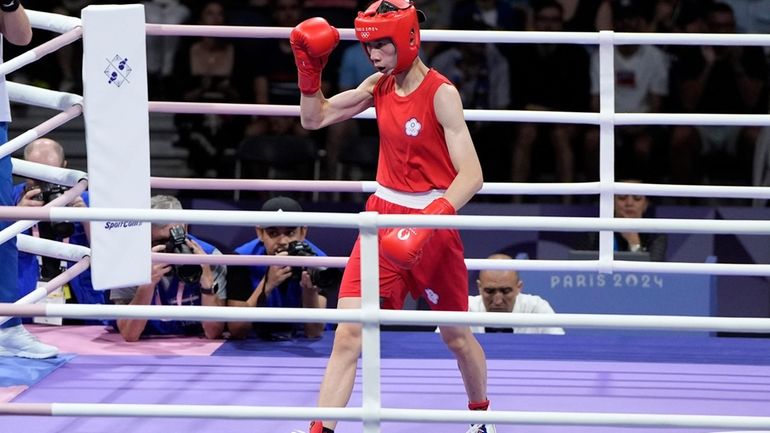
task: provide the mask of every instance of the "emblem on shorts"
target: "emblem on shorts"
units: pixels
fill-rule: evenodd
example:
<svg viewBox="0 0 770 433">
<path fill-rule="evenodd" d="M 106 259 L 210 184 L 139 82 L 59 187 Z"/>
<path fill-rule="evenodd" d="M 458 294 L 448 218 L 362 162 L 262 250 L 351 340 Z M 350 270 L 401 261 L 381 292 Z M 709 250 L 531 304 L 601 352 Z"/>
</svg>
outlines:
<svg viewBox="0 0 770 433">
<path fill-rule="evenodd" d="M 128 58 L 124 58 L 117 54 L 111 59 L 106 59 L 108 65 L 104 72 L 104 74 L 109 78 L 107 84 L 115 84 L 118 88 L 125 83 L 129 83 L 128 78 L 132 71 L 132 69 L 128 64 Z"/>
<path fill-rule="evenodd" d="M 426 288 L 425 291 L 426 299 L 430 302 L 435 305 L 437 305 L 439 301 L 439 296 L 436 292 L 429 288 Z"/>
<path fill-rule="evenodd" d="M 405 127 L 405 131 L 406 135 L 416 137 L 419 133 L 421 129 L 422 125 L 420 123 L 417 119 L 413 117 L 406 122 Z"/>
</svg>

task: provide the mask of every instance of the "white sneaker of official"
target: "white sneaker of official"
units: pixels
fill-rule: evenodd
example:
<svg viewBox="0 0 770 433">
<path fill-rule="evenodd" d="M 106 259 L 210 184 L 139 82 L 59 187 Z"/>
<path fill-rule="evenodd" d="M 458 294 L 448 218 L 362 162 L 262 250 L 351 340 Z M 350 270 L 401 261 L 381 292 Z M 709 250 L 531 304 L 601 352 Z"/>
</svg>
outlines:
<svg viewBox="0 0 770 433">
<path fill-rule="evenodd" d="M 17 325 L 6 328 L 0 328 L 0 356 L 12 356 L 35 359 L 42 359 L 54 357 L 59 353 L 58 348 L 41 342 L 21 325 Z"/>
</svg>

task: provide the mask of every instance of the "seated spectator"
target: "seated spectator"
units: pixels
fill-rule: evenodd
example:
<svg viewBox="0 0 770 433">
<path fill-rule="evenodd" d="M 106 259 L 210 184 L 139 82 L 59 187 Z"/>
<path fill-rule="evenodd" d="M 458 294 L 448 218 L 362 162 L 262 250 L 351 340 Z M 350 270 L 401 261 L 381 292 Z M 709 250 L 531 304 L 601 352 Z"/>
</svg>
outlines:
<svg viewBox="0 0 770 433">
<path fill-rule="evenodd" d="M 297 84 L 296 68 L 289 40 L 285 39 L 262 41 L 258 49 L 263 59 L 269 59 L 269 61 L 255 62 L 251 61 L 252 52 L 244 52 L 242 60 L 243 64 L 240 73 L 249 78 L 255 104 L 299 105 L 300 94 Z M 308 132 L 302 127 L 298 118 L 289 116 L 260 116 L 252 118 L 246 127 L 245 136 L 273 135 L 278 136 L 288 135 L 307 136 Z M 300 22 L 304 13 L 302 0 L 270 0 L 271 20 L 270 26 L 283 27 L 293 27 Z M 330 63 L 323 78 L 324 89 L 328 89 L 330 76 L 334 69 Z M 249 45 L 245 45 L 243 49 L 249 49 Z"/>
<path fill-rule="evenodd" d="M 147 36 L 147 68 L 149 95 L 151 99 L 165 98 L 164 87 L 172 77 L 175 56 L 180 42 L 180 36 Z M 189 20 L 191 12 L 189 8 L 179 0 L 144 0 L 146 23 L 167 24 L 183 24 Z"/>
<path fill-rule="evenodd" d="M 668 95 L 669 85 L 669 64 L 665 53 L 657 47 L 650 45 L 619 45 L 614 48 L 615 109 L 616 113 L 657 113 L 662 111 L 663 104 Z M 616 170 L 628 173 L 635 177 L 651 181 L 659 180 L 665 170 L 661 163 L 666 159 L 659 156 L 666 151 L 667 129 L 661 126 L 639 125 L 626 125 L 615 128 Z M 644 32 L 648 22 L 644 14 L 643 4 L 638 0 L 626 0 L 613 3 L 614 31 L 619 32 Z M 599 128 L 589 128 L 585 136 L 583 155 L 584 170 L 587 180 L 595 180 L 599 178 Z M 597 50 L 591 55 L 590 63 L 591 93 L 592 97 L 591 106 L 592 111 L 598 112 L 600 108 L 600 86 L 599 54 Z"/>
<path fill-rule="evenodd" d="M 651 261 L 665 261 L 667 248 L 667 235 L 655 233 L 614 232 L 614 251 L 649 252 Z M 614 196 L 614 217 L 619 218 L 644 218 L 650 203 L 648 197 L 641 195 L 627 195 L 623 194 Z M 597 232 L 588 233 L 587 244 L 587 250 L 599 250 L 599 237 Z M 639 183 L 639 180 L 626 180 L 625 182 Z"/>
<path fill-rule="evenodd" d="M 330 295 L 336 291 L 339 281 L 339 271 L 335 269 L 317 268 L 303 268 L 277 265 L 269 266 L 231 267 L 228 277 L 228 306 L 244 307 L 326 308 Z M 326 256 L 326 254 L 306 238 L 308 227 L 256 227 L 257 238 L 236 248 L 235 253 L 246 255 L 277 255 Z M 302 334 L 310 338 L 320 337 L 325 327 L 324 323 L 307 323 L 301 324 L 229 322 L 228 328 L 233 338 L 245 338 L 253 326 L 260 338 L 271 340 L 289 339 Z M 300 204 L 289 197 L 275 197 L 265 202 L 260 211 L 303 212 Z"/>
<path fill-rule="evenodd" d="M 451 28 L 452 20 L 452 16 L 457 2 L 463 0 L 415 0 L 414 2 L 417 8 L 425 13 L 425 21 L 420 23 L 420 29 L 440 29 L 445 30 Z M 439 52 L 446 46 L 446 42 L 434 41 L 428 41 L 422 40 L 420 46 L 421 51 L 420 56 L 424 59 L 431 59 L 434 54 Z M 370 2 L 363 0 L 359 0 L 359 10 L 364 10 Z"/>
<path fill-rule="evenodd" d="M 456 29 L 466 29 L 473 28 L 479 21 L 487 26 L 489 30 L 516 30 L 523 29 L 526 21 L 526 14 L 524 10 L 513 6 L 510 1 L 498 0 L 460 0 L 453 5 L 451 16 L 451 28 Z"/>
<path fill-rule="evenodd" d="M 65 261 L 48 257 L 43 257 L 19 251 L 18 260 L 19 291 L 23 297 L 37 288 L 38 282 L 47 282 L 59 275 L 72 264 Z M 34 236 L 57 241 L 85 246 L 89 246 L 88 235 L 88 222 L 40 222 L 25 233 Z M 63 193 L 68 187 L 30 179 L 14 186 L 14 194 L 13 199 L 18 206 L 35 207 L 43 206 Z M 24 160 L 55 167 L 65 168 L 67 164 L 62 146 L 57 142 L 48 138 L 39 138 L 26 146 L 24 152 Z M 92 286 L 90 269 L 89 268 L 61 288 L 61 294 L 67 303 L 102 304 L 106 301 L 103 291 L 95 291 Z M 88 207 L 88 192 L 84 192 L 67 206 L 73 207 Z M 73 321 L 64 320 L 69 324 Z"/>
<path fill-rule="evenodd" d="M 168 81 L 171 87 L 169 97 L 177 101 L 222 103 L 238 101 L 241 96 L 235 84 L 238 60 L 234 43 L 230 39 L 206 36 L 183 41 L 175 56 L 172 78 Z M 238 116 L 219 114 L 176 114 L 174 120 L 179 135 L 173 145 L 188 149 L 188 166 L 194 175 L 200 177 L 224 177 L 231 171 L 233 163 L 230 156 L 242 136 L 243 120 Z M 207 1 L 200 4 L 194 23 L 200 25 L 221 26 L 226 24 L 224 3 L 217 1 Z"/>
<path fill-rule="evenodd" d="M 350 178 L 351 180 L 374 179 L 374 169 L 369 170 L 366 177 L 360 176 L 349 176 L 341 171 L 341 164 L 351 153 L 355 153 L 355 148 L 369 142 L 378 142 L 378 134 L 376 122 L 371 119 L 350 119 L 330 126 L 325 140 L 327 178 L 341 180 Z M 376 72 L 360 43 L 350 44 L 350 45 L 343 49 L 338 74 L 337 88 L 342 91 L 355 88 L 364 80 Z M 378 149 L 374 148 L 367 151 L 376 154 Z"/>
<path fill-rule="evenodd" d="M 770 0 L 723 0 L 723 2 L 731 7 L 735 16 L 736 27 L 737 33 L 763 34 L 770 33 Z M 765 47 L 766 53 L 770 47 Z"/>
<path fill-rule="evenodd" d="M 461 43 L 457 44 L 446 44 L 445 48 L 436 50 L 427 63 L 429 67 L 435 69 L 452 82 L 459 92 L 464 108 L 469 109 L 499 110 L 509 108 L 511 91 L 510 72 L 510 64 L 502 52 L 506 48 L 503 44 L 483 43 Z M 524 12 L 511 6 L 508 2 L 496 0 L 465 0 L 455 3 L 451 21 L 453 30 L 523 30 L 525 18 Z M 473 141 L 481 164 L 484 168 L 484 180 L 501 182 L 510 181 L 510 146 L 500 146 L 500 137 L 511 137 L 513 125 L 506 122 L 491 122 L 477 121 L 467 123 Z M 497 197 L 488 196 L 477 198 L 483 200 L 495 200 Z"/>
<path fill-rule="evenodd" d="M 768 94 L 768 64 L 762 48 L 747 46 L 688 46 L 679 50 L 673 71 L 676 103 L 683 113 L 767 114 Z M 673 128 L 670 151 L 671 168 L 670 172 L 671 182 L 680 184 L 725 183 L 749 185 L 754 150 L 760 128 L 756 126 L 724 125 L 679 125 Z M 727 4 L 716 2 L 707 9 L 705 24 L 707 33 L 736 33 L 735 14 Z"/>
<path fill-rule="evenodd" d="M 567 44 L 514 44 L 509 50 L 509 63 L 518 65 L 510 69 L 511 83 L 527 83 L 527 85 L 511 86 L 513 107 L 517 109 L 560 111 L 589 111 L 589 56 L 583 47 Z M 552 148 L 551 157 L 554 161 L 556 181 L 573 182 L 575 170 L 573 146 L 583 128 L 573 124 L 542 124 L 522 122 L 517 124 L 513 142 L 512 178 L 514 182 L 530 182 L 533 172 L 533 162 L 539 146 L 544 145 Z M 531 31 L 562 31 L 564 22 L 562 5 L 554 0 L 541 0 L 533 4 L 533 19 Z M 570 201 L 571 196 L 567 195 L 562 197 L 565 203 Z M 520 196 L 516 196 L 513 201 L 520 201 Z"/>
<path fill-rule="evenodd" d="M 469 296 L 469 312 L 494 312 L 524 314 L 555 314 L 554 310 L 547 301 L 538 296 L 522 293 L 524 284 L 516 270 L 481 270 L 476 283 L 480 294 L 475 296 Z M 522 327 L 500 328 L 477 326 L 470 326 L 473 333 L 485 333 L 500 332 L 524 334 L 546 334 L 561 335 L 565 334 L 564 329 L 557 327 Z M 512 257 L 505 254 L 494 254 L 486 258 L 494 260 L 512 260 Z"/>
<path fill-rule="evenodd" d="M 430 67 L 438 71 L 452 82 L 459 92 L 464 106 L 469 109 L 487 109 L 498 110 L 508 108 L 510 103 L 510 84 L 509 63 L 494 43 L 464 43 L 455 45 L 434 56 L 430 61 Z M 510 168 L 505 157 L 500 157 L 506 147 L 500 147 L 500 138 L 512 136 L 512 126 L 505 122 L 478 122 L 468 122 L 468 127 L 483 167 L 485 178 L 491 181 L 508 181 Z M 475 30 L 487 29 L 477 22 L 478 26 L 470 29 Z"/>
<path fill-rule="evenodd" d="M 224 306 L 226 302 L 226 267 L 221 265 L 174 265 L 154 263 L 152 267 L 151 282 L 137 287 L 111 289 L 110 298 L 115 304 L 146 305 L 187 305 Z M 151 320 L 143 319 L 118 319 L 115 325 L 126 341 L 134 342 L 144 335 L 203 335 L 210 339 L 220 338 L 224 330 L 225 323 L 216 321 Z M 215 247 L 187 233 L 187 224 L 153 224 L 151 230 L 152 252 L 177 252 L 189 254 L 221 254 Z M 181 203 L 174 197 L 163 195 L 156 195 L 151 198 L 151 209 L 182 209 Z"/>
</svg>

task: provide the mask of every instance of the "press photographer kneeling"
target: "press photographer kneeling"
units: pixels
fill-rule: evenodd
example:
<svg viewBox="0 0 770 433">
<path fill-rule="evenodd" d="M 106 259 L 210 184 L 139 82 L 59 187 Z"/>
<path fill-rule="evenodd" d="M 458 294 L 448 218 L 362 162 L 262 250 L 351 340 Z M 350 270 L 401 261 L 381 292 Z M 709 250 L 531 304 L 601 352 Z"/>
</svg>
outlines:
<svg viewBox="0 0 770 433">
<path fill-rule="evenodd" d="M 175 265 L 152 263 L 151 283 L 135 287 L 110 290 L 110 299 L 117 304 L 146 305 L 188 305 L 225 306 L 227 294 L 226 287 L 226 267 L 221 265 Z M 210 339 L 220 338 L 224 330 L 224 322 L 205 321 L 172 321 L 137 319 L 118 319 L 115 325 L 126 341 L 134 342 L 144 335 L 203 335 Z M 187 233 L 187 227 L 183 224 L 153 224 L 151 229 L 152 251 L 182 254 L 221 254 L 215 247 Z M 182 209 L 181 203 L 174 197 L 161 195 L 151 197 L 151 208 L 156 209 Z"/>
<path fill-rule="evenodd" d="M 59 197 L 70 188 L 68 187 L 41 181 L 31 180 L 24 184 L 23 194 L 17 206 L 44 206 Z M 36 235 L 42 238 L 57 241 L 69 240 L 75 232 L 75 224 L 69 221 L 50 222 L 42 221 L 36 225 Z M 60 274 L 65 269 L 61 264 L 61 260 L 48 257 L 42 257 L 42 265 L 40 269 L 40 281 L 49 281 Z M 76 202 L 83 202 L 83 198 L 79 197 Z M 82 207 L 86 205 L 76 206 L 81 203 L 76 203 L 72 206 Z"/>
<path fill-rule="evenodd" d="M 338 289 L 341 273 L 338 269 L 314 267 L 308 268 L 277 265 L 278 266 L 230 266 L 228 274 L 228 305 L 245 307 L 326 308 Z M 308 227 L 256 227 L 257 238 L 246 243 L 235 249 L 235 253 L 245 255 L 283 255 L 306 256 L 326 256 L 326 254 L 306 238 Z M 320 323 L 268 323 L 228 322 L 228 328 L 233 338 L 246 338 L 253 327 L 259 337 L 268 340 L 280 340 L 298 337 L 303 335 L 310 338 L 318 338 L 327 325 Z M 260 210 L 265 211 L 301 212 L 302 208 L 295 200 L 285 197 L 277 197 L 266 201 Z"/>
<path fill-rule="evenodd" d="M 50 257 L 40 256 L 18 251 L 18 284 L 20 297 L 26 295 L 42 284 L 46 283 L 66 270 L 73 263 Z M 45 239 L 89 247 L 88 222 L 72 222 L 68 221 L 50 222 L 41 221 L 24 233 Z M 13 199 L 18 207 L 42 207 L 58 198 L 67 191 L 69 187 L 34 179 L 27 179 L 14 186 Z M 104 292 L 94 290 L 92 286 L 90 268 L 50 294 L 47 302 L 59 303 L 102 304 L 105 300 Z M 23 156 L 25 161 L 59 168 L 67 168 L 67 162 L 62 146 L 54 140 L 47 138 L 38 138 L 25 147 Z M 88 320 L 49 318 L 36 318 L 31 321 L 54 325 L 69 324 L 101 324 L 99 320 Z M 88 192 L 85 191 L 66 206 L 84 208 L 88 206 Z"/>
</svg>

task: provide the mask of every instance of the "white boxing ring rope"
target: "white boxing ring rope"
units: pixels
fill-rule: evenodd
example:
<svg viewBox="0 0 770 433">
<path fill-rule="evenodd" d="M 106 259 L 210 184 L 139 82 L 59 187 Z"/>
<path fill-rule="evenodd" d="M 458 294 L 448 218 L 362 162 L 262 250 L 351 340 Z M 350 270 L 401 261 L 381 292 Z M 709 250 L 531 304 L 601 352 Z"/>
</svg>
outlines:
<svg viewBox="0 0 770 433">
<path fill-rule="evenodd" d="M 33 165 L 19 164 L 19 170 L 29 175 L 37 174 L 75 184 L 68 194 L 44 208 L 0 207 L 0 218 L 38 220 L 197 222 L 228 225 L 292 223 L 332 227 L 359 227 L 362 241 L 363 297 L 361 310 L 250 309 L 215 307 L 80 305 L 58 305 L 0 304 L 0 315 L 53 315 L 63 317 L 121 317 L 266 320 L 285 321 L 361 322 L 363 326 L 364 402 L 362 408 L 295 408 L 191 405 L 49 404 L 0 404 L 0 414 L 72 416 L 132 416 L 291 419 L 327 418 L 364 421 L 364 432 L 378 432 L 380 421 L 444 422 L 448 421 L 508 423 L 770 429 L 770 417 L 583 413 L 484 412 L 392 409 L 379 407 L 379 324 L 469 324 L 699 330 L 732 330 L 763 332 L 770 330 L 770 319 L 660 316 L 582 315 L 560 314 L 548 317 L 495 315 L 487 313 L 380 311 L 377 294 L 377 228 L 408 226 L 478 229 L 574 231 L 601 230 L 600 259 L 581 262 L 552 260 L 520 260 L 498 261 L 466 259 L 469 269 L 566 269 L 611 272 L 617 270 L 698 273 L 725 275 L 770 275 L 770 265 L 628 262 L 613 260 L 609 243 L 611 231 L 770 234 L 770 225 L 765 221 L 645 220 L 639 219 L 613 220 L 610 200 L 615 193 L 699 197 L 770 198 L 770 188 L 632 184 L 614 183 L 613 163 L 613 129 L 615 125 L 672 124 L 770 126 L 768 115 L 724 115 L 613 113 L 614 87 L 606 72 L 613 72 L 611 49 L 617 44 L 742 45 L 770 45 L 770 35 L 749 35 L 573 33 L 446 31 L 424 30 L 424 41 L 599 44 L 602 110 L 598 113 L 465 110 L 467 120 L 580 123 L 600 126 L 600 182 L 564 184 L 485 184 L 481 194 L 600 194 L 600 218 L 430 216 L 321 214 L 278 215 L 262 212 L 171 210 L 81 209 L 56 207 L 69 201 L 86 188 L 85 173 L 46 173 Z M 8 83 L 11 100 L 62 110 L 60 114 L 9 141 L 0 152 L 2 157 L 82 113 L 83 100 L 79 96 Z M 222 189 L 226 188 L 325 191 L 372 191 L 377 183 L 332 181 L 320 182 L 250 180 L 219 180 L 152 178 L 153 188 Z M 0 66 L 0 73 L 7 73 L 81 37 L 81 20 L 28 10 L 33 26 L 64 33 L 55 39 Z M 155 253 L 152 260 L 165 263 L 271 264 L 344 266 L 346 257 L 197 257 Z M 297 107 L 264 105 L 150 102 L 150 112 L 298 115 Z M 286 38 L 291 29 L 196 26 L 147 25 L 147 35 L 202 35 L 228 37 Z M 33 252 L 81 259 L 62 280 L 87 268 L 89 251 L 82 249 L 60 254 L 49 251 L 53 244 L 30 244 L 25 240 L 19 243 Z M 354 39 L 352 29 L 340 29 L 342 39 Z M 7 230 L 0 233 L 0 242 L 17 234 Z M 372 109 L 360 116 L 373 118 Z M 18 221 L 22 225 L 35 221 Z"/>
<path fill-rule="evenodd" d="M 457 228 L 471 230 L 541 230 L 581 232 L 595 230 L 686 233 L 704 233 L 770 235 L 770 224 L 761 220 L 697 220 L 675 219 L 615 219 L 575 217 L 566 220 L 561 217 L 524 217 L 490 216 L 376 215 L 377 227 L 426 227 Z M 291 224 L 324 227 L 349 228 L 359 227 L 361 214 L 303 212 L 297 215 L 252 211 L 141 209 L 79 208 L 53 207 L 33 208 L 11 207 L 0 210 L 0 217 L 14 219 L 63 221 L 68 220 L 95 221 L 123 220 L 128 221 L 151 221 L 157 223 L 171 223 L 180 221 L 218 225 L 239 225 Z M 565 261 L 561 260 L 506 260 L 466 259 L 470 269 L 505 269 L 514 267 L 525 270 L 551 270 L 564 269 L 590 271 L 603 270 L 602 265 L 609 265 L 608 271 L 637 271 L 643 269 L 657 272 L 680 273 L 707 273 L 715 275 L 770 275 L 770 265 L 723 263 L 650 262 L 633 262 L 614 260 L 604 263 L 600 260 Z M 330 258 L 264 257 L 252 263 L 267 264 L 307 264 L 344 266 L 343 262 L 329 262 Z M 166 257 L 176 263 L 192 263 L 245 264 L 231 256 L 201 258 L 174 254 Z"/>
<path fill-rule="evenodd" d="M 540 315 L 512 317 L 483 313 L 393 311 L 379 311 L 375 292 L 376 282 L 364 282 L 363 295 L 364 308 L 357 311 L 270 309 L 257 309 L 222 307 L 191 307 L 83 305 L 0 305 L 0 314 L 32 316 L 51 315 L 70 317 L 119 317 L 186 318 L 196 320 L 220 318 L 251 320 L 260 319 L 265 320 L 350 321 L 363 323 L 365 334 L 367 328 L 378 337 L 380 323 L 485 324 L 526 324 L 540 326 L 560 324 L 578 327 L 598 327 L 623 328 L 702 330 L 734 329 L 763 331 L 770 329 L 770 319 L 690 318 L 647 316 L 613 316 L 559 315 L 552 317 L 532 317 Z M 64 415 L 133 416 L 174 416 L 181 413 L 196 413 L 197 405 L 180 406 L 176 411 L 172 407 L 95 404 L 73 406 L 64 402 L 50 405 L 0 405 L 0 413 L 60 416 Z M 620 414 L 602 414 L 596 413 L 570 419 L 571 414 L 563 414 L 568 424 L 616 425 L 617 419 L 635 419 L 644 425 L 681 426 L 706 426 L 718 428 L 770 428 L 770 418 L 754 417 L 712 417 L 641 415 L 636 418 L 628 418 Z M 362 232 L 362 263 L 365 268 L 376 264 L 376 227 L 405 225 L 398 215 L 373 215 L 365 213 L 360 215 Z M 464 411 L 454 411 L 454 419 L 470 422 L 528 422 L 543 418 L 542 414 L 529 415 L 518 412 L 501 412 L 479 415 Z M 251 212 L 251 218 L 265 224 L 290 224 L 296 219 L 298 223 L 312 223 L 312 217 L 323 218 L 323 214 L 274 215 L 262 212 Z M 301 414 L 295 413 L 292 419 L 306 419 L 316 412 L 320 418 L 357 419 L 367 421 L 366 412 L 358 418 L 355 409 L 318 409 L 311 412 L 303 408 Z M 144 210 L 147 214 L 139 219 L 161 222 L 178 220 L 186 214 L 205 213 L 211 222 L 211 213 L 234 213 L 219 211 Z M 372 349 L 364 343 L 364 393 L 371 392 L 366 383 L 379 380 L 379 365 L 370 363 L 373 355 L 379 357 L 379 347 L 375 354 L 366 354 Z M 240 414 L 236 417 L 273 418 L 277 416 L 272 408 L 248 408 L 241 411 L 236 407 L 229 409 Z M 110 210 L 54 208 L 48 212 L 75 211 L 97 215 L 86 215 L 94 220 L 114 218 L 106 216 Z M 425 216 L 410 222 L 413 226 L 441 226 L 418 221 L 432 219 L 447 220 L 446 226 L 462 226 L 448 217 L 435 217 Z M 379 415 L 391 410 L 395 420 L 407 421 L 412 419 L 402 417 L 405 412 L 394 409 L 378 409 Z M 428 421 L 434 411 L 410 411 L 421 421 Z M 333 225 L 350 224 L 349 215 L 339 214 L 342 221 Z M 378 224 L 377 219 L 389 219 L 396 222 Z M 339 413 L 348 413 L 353 418 L 339 417 Z M 385 419 L 376 415 L 372 418 L 378 422 Z M 453 217 L 459 219 L 471 219 L 484 217 Z M 236 217 L 248 212 L 234 212 Z M 758 229 L 746 227 L 746 231 Z"/>
</svg>

